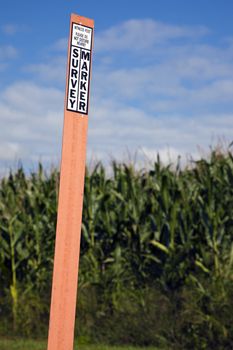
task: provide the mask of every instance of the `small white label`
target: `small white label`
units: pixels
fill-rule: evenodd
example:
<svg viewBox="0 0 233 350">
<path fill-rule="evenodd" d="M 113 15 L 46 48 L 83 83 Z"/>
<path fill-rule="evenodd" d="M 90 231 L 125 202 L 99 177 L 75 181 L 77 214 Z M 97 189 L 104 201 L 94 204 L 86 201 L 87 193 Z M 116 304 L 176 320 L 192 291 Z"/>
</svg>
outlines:
<svg viewBox="0 0 233 350">
<path fill-rule="evenodd" d="M 73 24 L 72 39 L 72 45 L 82 48 L 86 49 L 91 50 L 91 49 L 92 29 L 79 24 Z"/>
<path fill-rule="evenodd" d="M 72 37 L 70 51 L 70 59 L 69 76 L 68 85 L 67 106 L 67 110 L 73 111 L 84 114 L 88 114 L 89 90 L 90 71 L 91 65 L 92 32 L 92 28 L 87 27 L 82 25 L 73 23 L 72 26 Z"/>
</svg>

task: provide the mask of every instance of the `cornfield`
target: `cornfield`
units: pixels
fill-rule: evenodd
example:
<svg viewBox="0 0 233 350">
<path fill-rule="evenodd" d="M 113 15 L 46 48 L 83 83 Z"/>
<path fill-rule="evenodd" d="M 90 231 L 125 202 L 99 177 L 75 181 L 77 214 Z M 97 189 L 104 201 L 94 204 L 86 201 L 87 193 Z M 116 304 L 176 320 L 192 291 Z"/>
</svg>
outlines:
<svg viewBox="0 0 233 350">
<path fill-rule="evenodd" d="M 178 162 L 176 168 L 162 165 L 159 158 L 149 170 L 136 170 L 133 165 L 113 162 L 111 175 L 107 175 L 104 165 L 98 163 L 93 170 L 86 170 L 82 232 L 77 321 L 77 335 L 85 341 L 102 341 L 112 343 L 125 343 L 149 345 L 166 345 L 176 349 L 233 349 L 233 242 L 233 157 L 231 152 L 223 153 L 214 150 L 208 159 L 203 159 L 181 169 Z M 56 168 L 47 173 L 39 163 L 38 170 L 27 175 L 22 167 L 2 179 L 0 189 L 0 334 L 45 336 L 48 323 L 59 181 L 59 174 Z"/>
</svg>

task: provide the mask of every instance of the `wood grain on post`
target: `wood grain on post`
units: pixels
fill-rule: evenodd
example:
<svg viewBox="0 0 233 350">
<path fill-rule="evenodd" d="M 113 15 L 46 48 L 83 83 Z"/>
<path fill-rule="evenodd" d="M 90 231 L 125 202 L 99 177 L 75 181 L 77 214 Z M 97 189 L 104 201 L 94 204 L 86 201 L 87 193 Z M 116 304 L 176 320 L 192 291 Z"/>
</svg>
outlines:
<svg viewBox="0 0 233 350">
<path fill-rule="evenodd" d="M 77 15 L 71 14 L 69 42 L 64 117 L 62 153 L 59 196 L 54 264 L 52 291 L 48 343 L 48 350 L 73 350 L 75 317 L 77 293 L 79 259 L 84 185 L 88 120 L 89 88 L 91 76 L 91 60 L 93 40 L 94 21 Z"/>
</svg>

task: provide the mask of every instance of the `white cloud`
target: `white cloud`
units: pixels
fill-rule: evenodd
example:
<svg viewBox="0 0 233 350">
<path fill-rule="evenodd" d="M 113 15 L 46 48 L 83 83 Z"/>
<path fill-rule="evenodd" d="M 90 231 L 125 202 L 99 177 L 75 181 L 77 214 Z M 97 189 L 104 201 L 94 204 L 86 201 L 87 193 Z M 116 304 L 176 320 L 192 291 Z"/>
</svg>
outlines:
<svg viewBox="0 0 233 350">
<path fill-rule="evenodd" d="M 157 157 L 157 151 L 165 163 L 176 161 L 179 154 L 185 160 L 188 154 L 198 158 L 198 146 L 206 149 L 224 136 L 227 142 L 232 142 L 233 116 L 233 47 L 229 39 L 225 44 L 224 50 L 216 45 L 205 44 L 207 29 L 203 27 L 192 27 L 176 26 L 150 20 L 131 20 L 97 34 L 94 53 L 93 79 L 91 89 L 91 110 L 89 122 L 88 151 L 89 158 L 94 157 L 105 160 L 111 156 L 120 160 L 127 151 L 133 154 L 137 151 L 140 158 L 146 157 L 153 160 Z M 0 132 L 0 147 L 7 150 L 4 157 L 0 151 L 0 159 L 12 159 L 14 154 L 21 154 L 23 158 L 36 162 L 40 156 L 47 161 L 58 159 L 60 154 L 63 113 L 64 90 L 56 87 L 65 80 L 66 55 L 61 52 L 67 49 L 67 40 L 62 39 L 51 45 L 50 56 L 46 61 L 24 67 L 24 71 L 33 75 L 34 83 L 28 81 L 18 82 L 7 87 L 0 93 L 0 114 L 2 125 Z M 122 56 L 122 50 L 127 53 Z M 150 55 L 144 55 L 148 51 Z"/>
<path fill-rule="evenodd" d="M 7 35 L 14 35 L 18 30 L 18 26 L 13 24 L 9 24 L 11 23 L 7 24 L 6 24 L 2 26 L 2 32 Z"/>
<path fill-rule="evenodd" d="M 146 63 L 135 52 L 134 60 L 130 66 L 127 61 L 128 56 L 124 59 L 120 55 L 121 65 L 118 69 L 113 64 L 107 65 L 99 65 L 96 70 L 94 75 L 95 85 L 95 93 L 100 99 L 105 95 L 105 100 L 108 98 L 113 98 L 119 103 L 123 103 L 127 105 L 140 105 L 142 109 L 157 116 L 162 114 L 171 115 L 175 113 L 180 113 L 187 116 L 196 113 L 205 114 L 213 112 L 217 109 L 221 111 L 231 111 L 233 107 L 232 94 L 233 96 L 233 64 L 231 51 L 231 47 L 228 43 L 223 50 L 222 47 L 208 45 L 198 42 L 192 45 L 188 42 L 182 42 L 178 47 L 176 41 L 175 44 L 170 43 L 157 50 L 152 44 L 150 52 L 153 52 L 153 59 Z M 108 52 L 105 57 L 117 55 L 118 54 Z"/>
<path fill-rule="evenodd" d="M 89 122 L 89 137 L 88 154 L 103 160 L 112 157 L 120 160 L 127 151 L 133 154 L 137 151 L 141 160 L 144 156 L 150 160 L 155 160 L 158 152 L 164 163 L 175 162 L 180 154 L 184 160 L 189 153 L 196 157 L 198 144 L 206 148 L 223 135 L 230 143 L 233 129 L 233 114 L 222 114 L 197 116 L 186 119 L 182 116 L 160 117 L 156 118 L 139 108 L 128 107 L 124 105 L 119 105 L 112 99 L 105 102 L 94 101 Z M 56 89 L 42 87 L 28 82 L 19 82 L 8 87 L 0 96 L 1 125 L 0 134 L 0 160 L 13 160 L 18 157 L 30 161 L 37 162 L 40 158 L 44 161 L 58 160 L 60 153 L 63 116 L 63 93 Z"/>
<path fill-rule="evenodd" d="M 32 64 L 24 68 L 24 72 L 32 73 L 36 78 L 41 80 L 44 81 L 48 81 L 54 83 L 58 83 L 62 82 L 62 84 L 65 80 L 66 60 L 64 56 L 56 56 L 50 60 L 46 63 Z"/>
<path fill-rule="evenodd" d="M 27 33 L 30 29 L 25 23 L 20 23 L 22 24 L 16 23 L 7 23 L 1 26 L 0 27 L 0 31 L 4 34 L 10 38 L 11 37 L 15 36 L 15 34 L 21 34 L 22 37 L 23 33 Z"/>
<path fill-rule="evenodd" d="M 154 45 L 164 43 L 170 40 L 188 38 L 194 38 L 205 35 L 209 32 L 208 29 L 203 26 L 196 27 L 174 26 L 150 19 L 146 19 L 140 20 L 132 19 L 115 26 L 97 35 L 95 45 L 96 51 L 101 51 L 130 50 L 141 51 L 146 49 L 150 49 Z"/>
<path fill-rule="evenodd" d="M 41 156 L 44 159 L 50 158 L 50 160 L 58 158 L 59 151 L 59 147 L 61 140 L 63 101 L 63 94 L 58 90 L 54 88 L 48 88 L 42 87 L 30 82 L 19 82 L 7 87 L 0 95 L 0 114 L 1 118 L 0 141 L 0 159 L 3 160 L 17 158 L 22 158 L 26 162 L 34 160 L 38 161 Z"/>
<path fill-rule="evenodd" d="M 188 154 L 184 154 L 184 150 L 180 150 L 173 147 L 168 147 L 167 145 L 167 147 L 156 149 L 151 148 L 143 147 L 139 150 L 139 154 L 143 157 L 145 157 L 145 159 L 149 164 L 152 162 L 156 162 L 159 156 L 160 161 L 165 165 L 170 165 L 168 164 L 176 165 L 181 156 L 182 158 L 183 156 L 182 163 L 183 164 L 185 164 L 185 162 L 188 158 Z"/>
<path fill-rule="evenodd" d="M 19 144 L 18 143 L 10 142 L 1 142 L 0 153 L 0 157 L 1 161 L 8 160 L 15 160 L 17 156 L 18 157 L 23 155 L 22 150 Z"/>
<path fill-rule="evenodd" d="M 0 61 L 4 61 L 10 59 L 16 58 L 17 56 L 17 52 L 16 48 L 12 47 L 14 46 L 8 45 L 4 45 L 0 46 Z"/>
<path fill-rule="evenodd" d="M 66 38 L 62 38 L 58 40 L 51 46 L 51 48 L 52 50 L 57 51 L 67 51 L 68 47 L 68 39 Z"/>
<path fill-rule="evenodd" d="M 10 61 L 17 58 L 18 54 L 18 52 L 16 48 L 11 45 L 1 45 L 0 48 L 0 72 L 4 72 L 6 70 L 9 65 Z"/>
<path fill-rule="evenodd" d="M 232 139 L 233 121 L 233 114 L 208 114 L 196 115 L 192 117 L 184 116 L 172 115 L 164 117 L 160 116 L 155 117 L 147 112 L 137 108 L 122 106 L 108 100 L 108 102 L 102 104 L 95 101 L 90 117 L 89 126 L 89 152 L 92 154 L 99 154 L 101 159 L 104 155 L 110 155 L 118 159 L 122 159 L 122 156 L 127 150 L 134 154 L 136 150 L 141 155 L 145 154 L 149 159 L 154 159 L 159 151 L 162 160 L 166 163 L 170 160 L 174 162 L 179 154 L 186 160 L 188 155 L 197 158 L 197 151 L 200 146 L 206 149 L 218 142 L 219 138 L 225 138 L 226 142 L 230 143 Z"/>
<path fill-rule="evenodd" d="M 7 65 L 6 63 L 0 63 L 0 72 L 4 71 L 6 69 Z"/>
</svg>

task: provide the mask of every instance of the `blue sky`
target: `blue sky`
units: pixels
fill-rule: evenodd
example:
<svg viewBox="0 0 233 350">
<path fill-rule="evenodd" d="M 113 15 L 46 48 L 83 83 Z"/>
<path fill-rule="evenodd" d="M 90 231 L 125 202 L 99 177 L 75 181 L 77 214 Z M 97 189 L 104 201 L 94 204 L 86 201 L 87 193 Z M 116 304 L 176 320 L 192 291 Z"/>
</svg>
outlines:
<svg viewBox="0 0 233 350">
<path fill-rule="evenodd" d="M 214 146 L 220 140 L 226 144 L 233 140 L 233 0 L 151 0 L 137 1 L 125 0 L 111 1 L 102 0 L 78 1 L 66 0 L 49 1 L 9 0 L 1 4 L 0 21 L 0 164 L 2 169 L 14 167 L 19 159 L 28 167 L 32 167 L 40 160 L 47 164 L 59 164 L 62 132 L 67 46 L 70 13 L 75 13 L 95 19 L 95 36 L 89 122 L 88 149 L 88 163 L 93 159 L 108 160 L 112 158 L 127 160 L 128 154 L 134 155 L 136 151 L 138 159 L 154 160 L 158 151 L 165 162 L 174 161 L 180 154 L 184 160 L 191 156 L 195 158 L 207 153 L 210 145 Z"/>
</svg>

